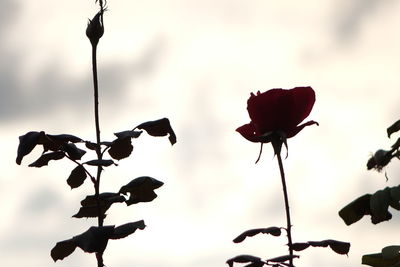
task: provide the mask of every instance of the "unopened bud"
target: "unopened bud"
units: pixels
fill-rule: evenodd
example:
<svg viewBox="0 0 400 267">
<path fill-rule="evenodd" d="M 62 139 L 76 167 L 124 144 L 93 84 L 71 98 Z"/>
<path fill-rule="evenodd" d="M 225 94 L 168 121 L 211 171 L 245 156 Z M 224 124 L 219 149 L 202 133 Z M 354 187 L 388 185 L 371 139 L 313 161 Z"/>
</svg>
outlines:
<svg viewBox="0 0 400 267">
<path fill-rule="evenodd" d="M 93 18 L 91 21 L 89 18 L 89 22 L 86 30 L 86 34 L 90 41 L 92 45 L 97 45 L 99 41 L 99 39 L 103 36 L 104 32 L 103 17 L 103 12 L 99 11 Z"/>
</svg>

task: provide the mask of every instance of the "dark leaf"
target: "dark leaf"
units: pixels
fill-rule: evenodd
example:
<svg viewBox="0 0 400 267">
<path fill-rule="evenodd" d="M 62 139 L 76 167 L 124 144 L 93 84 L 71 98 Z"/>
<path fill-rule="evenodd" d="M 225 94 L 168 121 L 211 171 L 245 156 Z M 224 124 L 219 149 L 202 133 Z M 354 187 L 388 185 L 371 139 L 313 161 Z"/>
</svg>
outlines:
<svg viewBox="0 0 400 267">
<path fill-rule="evenodd" d="M 84 182 L 87 176 L 85 169 L 83 165 L 78 165 L 77 167 L 72 170 L 70 175 L 67 180 L 68 185 L 73 189 L 78 187 L 82 185 Z"/>
<path fill-rule="evenodd" d="M 137 178 L 133 180 L 120 188 L 119 193 L 125 194 L 130 193 L 130 198 L 126 202 L 127 206 L 141 202 L 149 202 L 155 199 L 157 196 L 154 191 L 156 189 L 162 186 L 164 182 L 161 182 L 151 177 L 146 176 L 142 176 Z"/>
<path fill-rule="evenodd" d="M 371 194 L 367 194 L 358 198 L 352 202 L 347 205 L 339 211 L 339 216 L 343 219 L 346 224 L 346 225 L 350 225 L 356 222 L 361 219 L 364 215 L 370 215 L 370 202 Z"/>
<path fill-rule="evenodd" d="M 18 146 L 16 162 L 19 166 L 21 164 L 23 157 L 29 154 L 35 147 L 38 143 L 41 135 L 44 135 L 44 132 L 41 132 L 31 131 L 19 137 L 19 146 Z"/>
<path fill-rule="evenodd" d="M 67 142 L 76 143 L 84 141 L 80 138 L 73 135 L 68 134 L 52 135 L 47 134 L 48 137 L 57 142 L 64 143 L 69 143 Z"/>
<path fill-rule="evenodd" d="M 74 236 L 72 240 L 74 241 L 76 245 L 86 252 L 91 253 L 103 253 L 107 245 L 109 239 L 112 235 L 114 231 L 114 226 L 104 226 L 100 227 L 91 227 L 85 232 L 77 236 Z"/>
<path fill-rule="evenodd" d="M 99 210 L 96 197 L 95 195 L 88 195 L 86 198 L 81 201 L 81 207 L 78 212 L 78 213 L 74 215 L 72 216 L 76 218 L 93 217 L 97 217 L 99 212 Z M 99 195 L 100 203 L 100 209 L 101 213 L 105 218 L 105 212 L 110 208 L 112 204 L 117 203 L 121 203 L 125 201 L 124 197 L 117 193 L 113 193 L 105 192 L 107 193 L 102 193 Z"/>
<path fill-rule="evenodd" d="M 57 152 L 51 152 L 43 154 L 34 162 L 29 165 L 29 167 L 40 167 L 48 165 L 49 161 L 52 160 L 59 160 L 63 158 L 64 158 L 65 155 L 64 152 L 60 151 L 55 151 Z"/>
<path fill-rule="evenodd" d="M 255 262 L 242 266 L 245 267 L 260 267 L 264 266 L 265 262 L 259 261 L 261 262 Z"/>
<path fill-rule="evenodd" d="M 102 159 L 104 160 L 94 160 L 88 161 L 83 164 L 85 164 L 93 166 L 98 166 L 107 167 L 113 164 L 116 165 L 113 160 L 106 160 Z"/>
<path fill-rule="evenodd" d="M 52 259 L 56 262 L 58 260 L 62 260 L 66 257 L 73 253 L 77 246 L 74 240 L 72 239 L 68 239 L 70 240 L 66 240 L 58 242 L 55 246 L 51 251 L 51 255 Z"/>
<path fill-rule="evenodd" d="M 385 221 L 391 218 L 391 215 L 388 216 L 388 211 L 389 203 L 391 198 L 390 193 L 390 188 L 386 187 L 384 190 L 380 190 L 376 192 L 371 196 L 370 201 L 370 208 L 372 220 L 374 224 L 377 223 Z"/>
<path fill-rule="evenodd" d="M 398 138 L 396 142 L 392 145 L 392 149 L 395 149 L 396 150 L 400 148 L 400 138 Z"/>
<path fill-rule="evenodd" d="M 95 151 L 97 148 L 98 147 L 97 144 L 89 141 L 85 141 L 85 145 L 88 149 L 93 150 Z"/>
<path fill-rule="evenodd" d="M 274 236 L 280 236 L 281 232 L 281 229 L 278 227 L 270 227 L 268 228 L 261 228 L 248 230 L 244 232 L 238 236 L 232 241 L 235 243 L 239 243 L 243 241 L 247 237 L 251 237 L 260 233 L 266 234 L 270 234 Z"/>
<path fill-rule="evenodd" d="M 307 243 L 293 243 L 292 245 L 292 249 L 295 251 L 301 251 L 308 248 L 311 245 Z"/>
<path fill-rule="evenodd" d="M 384 248 L 383 248 L 381 253 L 363 255 L 362 260 L 362 264 L 377 267 L 396 267 L 400 266 L 400 256 L 399 249 L 400 251 L 400 246 L 389 246 Z"/>
<path fill-rule="evenodd" d="M 314 247 L 325 247 L 329 246 L 332 250 L 339 254 L 347 254 L 349 251 L 350 247 L 350 243 L 340 241 L 332 240 L 325 240 L 321 241 L 310 241 L 307 243 Z"/>
<path fill-rule="evenodd" d="M 145 122 L 137 126 L 138 129 L 141 129 L 146 131 L 149 135 L 154 136 L 165 136 L 169 135 L 169 140 L 172 145 L 176 143 L 176 136 L 172 128 L 168 119 L 167 118 L 163 118 L 158 120 Z"/>
<path fill-rule="evenodd" d="M 136 222 L 124 224 L 114 228 L 114 232 L 110 238 L 111 239 L 119 239 L 124 238 L 132 234 L 138 229 L 142 230 L 146 227 L 144 221 L 142 220 Z"/>
<path fill-rule="evenodd" d="M 122 139 L 119 138 L 113 141 L 108 152 L 109 154 L 113 159 L 120 160 L 129 156 L 132 152 L 133 148 L 130 137 L 126 137 Z"/>
<path fill-rule="evenodd" d="M 400 120 L 398 120 L 398 121 L 394 123 L 394 124 L 387 128 L 387 132 L 389 139 L 391 135 L 392 134 L 400 130 Z"/>
<path fill-rule="evenodd" d="M 124 131 L 116 133 L 113 134 L 120 139 L 129 138 L 127 137 L 132 138 L 137 138 L 141 135 L 142 131 L 141 131 L 127 130 L 129 131 Z"/>
<path fill-rule="evenodd" d="M 74 160 L 80 160 L 82 157 L 86 152 L 86 151 L 79 148 L 74 144 L 72 143 L 67 143 L 62 146 L 62 150 L 66 152 L 70 158 L 71 158 Z"/>
<path fill-rule="evenodd" d="M 283 255 L 285 256 L 281 256 L 273 258 L 267 260 L 267 263 L 272 262 L 276 263 L 280 263 L 290 260 L 290 259 L 299 258 L 299 256 L 297 255 Z"/>
<path fill-rule="evenodd" d="M 233 263 L 249 263 L 247 262 L 256 263 L 263 263 L 263 261 L 258 257 L 250 255 L 239 255 L 235 257 L 234 258 L 228 259 L 226 263 L 231 267 L 233 266 Z"/>
</svg>

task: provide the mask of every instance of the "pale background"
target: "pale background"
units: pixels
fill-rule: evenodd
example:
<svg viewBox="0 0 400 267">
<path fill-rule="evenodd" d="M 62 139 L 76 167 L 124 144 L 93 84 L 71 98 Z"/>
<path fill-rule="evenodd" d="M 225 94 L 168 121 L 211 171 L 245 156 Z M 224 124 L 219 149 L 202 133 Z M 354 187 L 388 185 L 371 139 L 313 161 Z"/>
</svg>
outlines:
<svg viewBox="0 0 400 267">
<path fill-rule="evenodd" d="M 157 192 L 159 196 L 155 201 L 128 207 L 122 204 L 111 207 L 106 223 L 117 224 L 144 219 L 148 227 L 121 241 L 110 241 L 104 257 L 108 267 L 185 267 L 224 266 L 227 259 L 239 254 L 251 254 L 267 258 L 287 253 L 284 237 L 256 236 L 240 244 L 231 243 L 234 237 L 249 228 L 285 225 L 282 194 L 277 163 L 269 146 L 265 147 L 261 162 L 255 166 L 259 146 L 247 141 L 233 130 L 249 121 L 245 103 L 251 91 L 309 85 L 316 90 L 317 100 L 310 117 L 321 125 L 308 127 L 289 142 L 289 158 L 284 161 L 290 196 L 295 241 L 334 239 L 352 242 L 349 256 L 338 255 L 327 248 L 311 248 L 301 253 L 297 266 L 360 266 L 361 255 L 380 251 L 383 246 L 396 243 L 400 216 L 396 213 L 391 221 L 373 227 L 367 218 L 348 228 L 337 215 L 339 209 L 360 195 L 398 184 L 400 171 L 397 162 L 387 169 L 389 181 L 385 182 L 384 173 L 366 172 L 365 164 L 370 154 L 379 148 L 389 147 L 394 140 L 387 140 L 385 128 L 399 118 L 400 56 L 400 2 L 392 0 L 308 0 L 304 1 L 238 0 L 149 0 L 143 1 L 109 0 L 109 11 L 105 16 L 106 33 L 99 44 L 100 106 L 103 139 L 111 140 L 113 132 L 129 129 L 144 121 L 169 117 L 179 142 L 171 148 L 167 138 L 152 138 L 145 135 L 135 141 L 134 155 L 105 171 L 102 186 L 105 191 L 113 191 L 137 176 L 150 175 L 166 183 Z M 21 167 L 14 164 L 19 136 L 31 130 L 43 130 L 52 134 L 69 133 L 94 140 L 90 45 L 84 34 L 87 20 L 97 12 L 93 1 L 17 0 L 0 0 L 0 130 L 0 204 L 2 215 L 0 221 L 0 265 L 16 267 L 29 266 L 95 266 L 95 257 L 78 249 L 62 262 L 53 263 L 49 253 L 55 243 L 85 231 L 96 221 L 70 218 L 79 209 L 79 201 L 94 191 L 88 180 L 81 188 L 71 191 L 65 181 L 74 166 L 68 162 L 51 162 L 49 167 L 34 169 L 26 166 L 40 156 L 40 150 L 25 158 Z"/>
</svg>

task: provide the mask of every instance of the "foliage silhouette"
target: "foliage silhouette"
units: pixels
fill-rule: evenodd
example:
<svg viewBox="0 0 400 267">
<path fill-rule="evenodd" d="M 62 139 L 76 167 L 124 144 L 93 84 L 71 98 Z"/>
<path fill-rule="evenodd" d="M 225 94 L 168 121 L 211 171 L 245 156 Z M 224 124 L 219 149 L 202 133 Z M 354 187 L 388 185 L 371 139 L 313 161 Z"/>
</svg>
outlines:
<svg viewBox="0 0 400 267">
<path fill-rule="evenodd" d="M 287 139 L 296 136 L 303 128 L 314 124 L 319 125 L 314 120 L 299 124 L 308 117 L 313 107 L 315 100 L 315 91 L 310 87 L 296 87 L 290 90 L 278 89 L 272 89 L 263 93 L 257 92 L 256 96 L 252 93 L 247 102 L 247 108 L 251 122 L 236 129 L 248 141 L 261 143 L 260 153 L 256 162 L 257 163 L 261 156 L 263 144 L 267 143 L 271 143 L 278 161 L 282 184 L 282 188 L 284 197 L 286 218 L 286 227 L 280 227 L 274 226 L 266 228 L 251 229 L 244 232 L 235 238 L 232 242 L 237 243 L 244 241 L 247 237 L 251 237 L 260 233 L 276 236 L 281 236 L 281 230 L 285 230 L 287 235 L 289 254 L 264 260 L 259 257 L 248 255 L 240 255 L 228 260 L 227 264 L 231 267 L 236 263 L 249 263 L 245 267 L 260 267 L 266 265 L 277 267 L 294 267 L 293 262 L 295 258 L 299 258 L 299 256 L 294 254 L 294 251 L 301 251 L 310 247 L 329 247 L 335 252 L 339 254 L 348 254 L 350 247 L 350 243 L 328 239 L 329 240 L 293 243 L 291 231 L 292 226 L 289 207 L 289 201 L 284 170 L 281 155 L 281 150 L 283 143 L 288 150 Z"/>
<path fill-rule="evenodd" d="M 400 211 L 400 185 L 393 187 L 387 187 L 372 194 L 366 194 L 354 200 L 341 209 L 338 213 L 346 225 L 350 225 L 360 220 L 366 215 L 370 215 L 372 224 L 377 224 L 391 219 L 392 215 L 389 211 L 389 207 Z M 387 246 L 379 253 L 364 255 L 362 258 L 362 264 L 377 267 L 400 267 L 400 246 L 396 245 L 394 246 Z M 395 158 L 400 159 L 400 139 L 399 137 L 389 150 L 378 149 L 367 162 L 367 170 L 375 170 L 380 172 Z M 387 133 L 389 139 L 393 133 L 400 131 L 400 119 L 387 128 Z M 385 172 L 386 181 L 388 178 Z"/>
<path fill-rule="evenodd" d="M 20 165 L 24 157 L 31 153 L 38 145 L 43 148 L 42 156 L 27 166 L 39 168 L 47 165 L 52 161 L 57 161 L 63 159 L 68 159 L 77 165 L 70 173 L 67 179 L 67 184 L 73 189 L 82 186 L 88 176 L 94 187 L 95 191 L 93 195 L 88 195 L 80 202 L 81 206 L 76 214 L 71 217 L 78 218 L 97 218 L 98 226 L 92 226 L 86 231 L 69 239 L 58 242 L 52 249 L 50 254 L 54 261 L 61 260 L 73 253 L 77 247 L 88 253 L 95 253 L 98 267 L 104 267 L 103 254 L 110 239 L 121 239 L 133 234 L 137 229 L 142 230 L 146 227 L 143 220 L 127 223 L 119 226 L 111 225 L 104 225 L 104 220 L 107 212 L 113 204 L 124 202 L 128 206 L 142 202 L 149 202 L 154 200 L 157 196 L 154 190 L 162 186 L 163 182 L 151 177 L 145 176 L 136 178 L 127 184 L 122 186 L 118 192 L 106 192 L 100 193 L 101 174 L 104 169 L 113 165 L 118 166 L 115 162 L 129 157 L 133 149 L 132 140 L 140 137 L 143 130 L 152 136 L 168 136 L 172 146 L 176 141 L 176 136 L 167 118 L 141 123 L 132 129 L 115 133 L 116 138 L 112 141 L 101 141 L 100 131 L 97 70 L 97 46 L 104 33 L 104 27 L 103 16 L 106 9 L 106 1 L 96 0 L 95 3 L 99 3 L 100 9 L 88 24 L 86 34 L 92 44 L 92 59 L 94 94 L 94 107 L 96 138 L 95 142 L 83 139 L 70 134 L 51 135 L 41 131 L 31 131 L 19 137 L 19 143 L 17 153 L 16 163 Z M 95 152 L 96 157 L 87 161 L 82 161 L 83 156 L 88 152 Z M 95 166 L 97 170 L 96 175 L 91 174 L 86 166 Z M 106 151 L 110 158 L 106 158 Z"/>
</svg>

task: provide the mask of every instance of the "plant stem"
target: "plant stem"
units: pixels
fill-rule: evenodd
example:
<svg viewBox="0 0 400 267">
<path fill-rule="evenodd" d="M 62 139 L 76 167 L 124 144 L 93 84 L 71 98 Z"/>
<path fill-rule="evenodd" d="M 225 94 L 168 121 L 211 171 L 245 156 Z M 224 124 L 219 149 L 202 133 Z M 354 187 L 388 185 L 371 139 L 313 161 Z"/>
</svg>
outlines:
<svg viewBox="0 0 400 267">
<path fill-rule="evenodd" d="M 280 153 L 276 153 L 278 161 L 281 177 L 283 190 L 285 205 L 287 224 L 287 229 L 286 227 L 288 241 L 289 253 L 290 256 L 293 256 L 293 254 L 291 230 L 292 225 L 291 224 L 290 214 L 289 207 L 289 203 L 287 189 L 285 178 L 284 167 L 283 169 L 282 159 Z M 293 265 L 293 257 L 291 257 L 289 261 L 289 266 L 292 267 Z"/>
<path fill-rule="evenodd" d="M 98 160 L 102 160 L 101 145 L 100 131 L 99 112 L 99 101 L 98 89 L 97 66 L 97 45 L 92 45 L 92 67 L 93 73 L 94 95 L 94 110 L 95 116 L 96 138 L 96 152 Z M 100 182 L 102 167 L 98 165 L 97 170 L 97 174 L 96 179 L 94 184 L 95 190 L 95 194 L 98 210 L 98 225 L 99 227 L 103 226 L 103 216 L 101 211 L 100 200 L 99 193 L 100 195 Z M 102 256 L 103 253 L 96 253 L 96 260 L 97 258 L 98 267 L 104 267 Z"/>
</svg>

